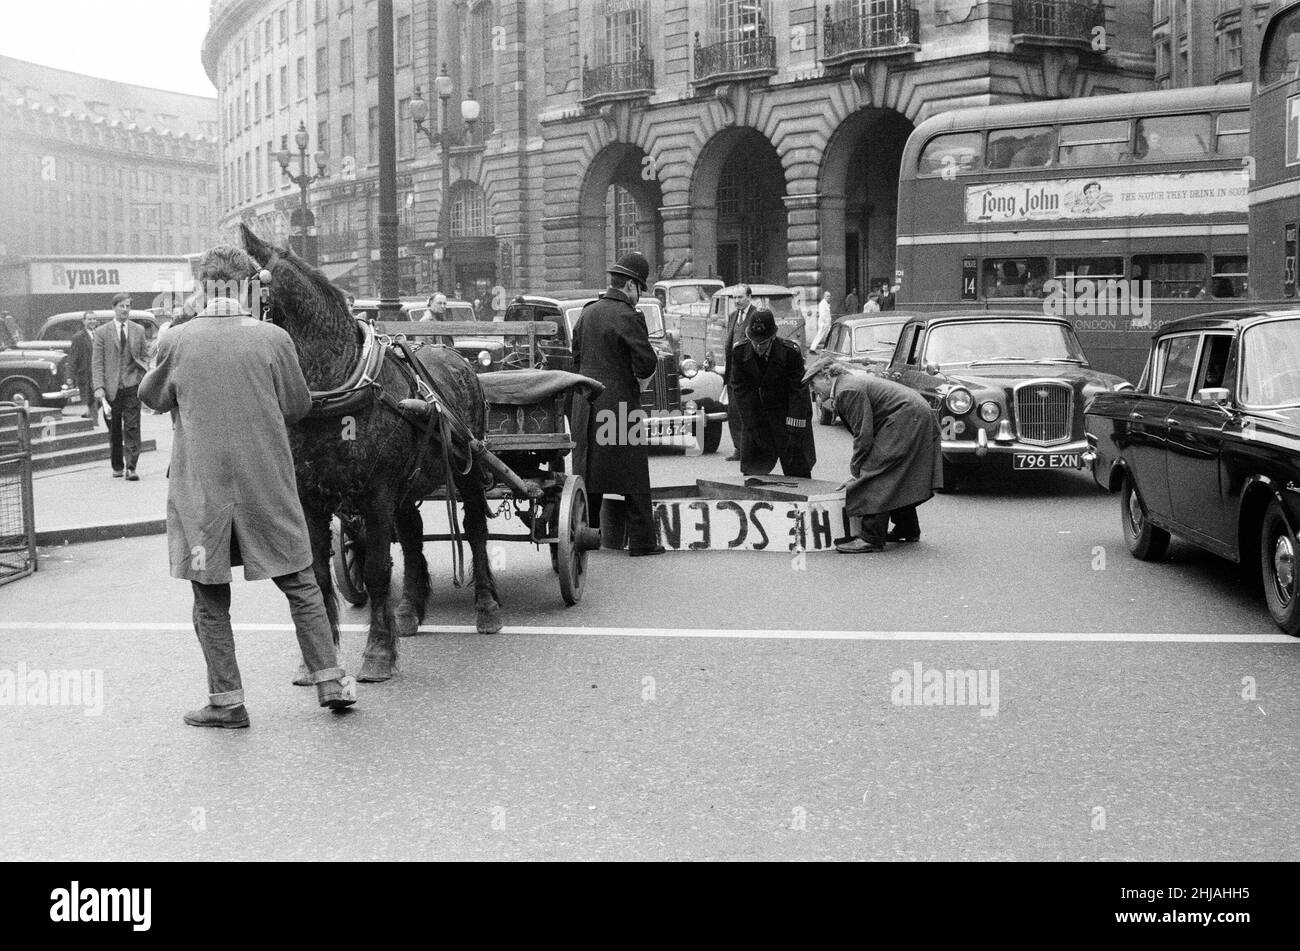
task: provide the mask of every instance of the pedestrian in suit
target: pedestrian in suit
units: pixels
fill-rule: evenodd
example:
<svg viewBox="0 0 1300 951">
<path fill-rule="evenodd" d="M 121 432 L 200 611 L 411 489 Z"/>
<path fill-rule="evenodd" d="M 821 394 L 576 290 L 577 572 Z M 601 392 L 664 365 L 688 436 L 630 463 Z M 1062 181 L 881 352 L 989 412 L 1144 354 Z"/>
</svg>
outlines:
<svg viewBox="0 0 1300 951">
<path fill-rule="evenodd" d="M 598 528 L 604 494 L 621 494 L 625 502 L 630 556 L 657 555 L 666 550 L 658 544 L 651 508 L 648 451 L 640 381 L 654 376 L 659 360 L 649 341 L 645 319 L 634 305 L 647 288 L 650 265 L 643 255 L 631 251 L 609 269 L 609 286 L 597 300 L 585 306 L 573 330 L 572 354 L 574 371 L 603 383 L 604 391 L 591 400 L 575 398 L 572 407 L 573 455 L 574 471 L 586 482 L 590 525 Z"/>
<path fill-rule="evenodd" d="M 170 330 L 160 338 L 156 367 L 140 382 L 140 397 L 156 412 L 172 412 L 175 421 L 168 489 L 167 532 L 172 576 L 192 582 L 194 627 L 207 663 L 209 704 L 184 716 L 185 723 L 198 727 L 241 728 L 249 725 L 230 621 L 232 566 L 243 565 L 245 580 L 273 579 L 288 600 L 304 662 L 317 688 L 319 706 L 338 709 L 355 703 L 355 681 L 339 666 L 328 614 L 315 576 L 308 530 L 296 484 L 287 424 L 303 418 L 312 406 L 292 338 L 278 326 L 251 317 L 249 279 L 258 269 L 244 250 L 227 246 L 208 251 L 200 261 L 198 278 L 205 287 L 241 288 L 233 297 L 213 296 L 194 319 Z"/>
<path fill-rule="evenodd" d="M 92 311 L 84 311 L 82 326 L 71 339 L 70 359 L 73 382 L 77 385 L 85 405 L 84 416 L 94 419 L 97 411 L 97 402 L 94 395 L 93 374 L 93 334 L 98 325 L 98 319 Z"/>
<path fill-rule="evenodd" d="M 731 383 L 731 357 L 734 347 L 745 341 L 745 331 L 748 321 L 756 309 L 752 301 L 752 290 L 748 284 L 739 285 L 740 294 L 737 307 L 729 317 L 724 338 L 724 358 L 727 362 L 723 370 L 723 382 L 727 389 L 729 406 L 735 406 L 735 397 Z M 728 426 L 733 445 L 733 452 L 724 461 L 739 461 L 743 437 L 743 422 L 738 412 L 729 410 L 728 415 Z"/>
<path fill-rule="evenodd" d="M 881 311 L 887 311 L 894 310 L 896 301 L 892 286 L 889 281 L 883 281 L 880 286 L 878 302 Z"/>
<path fill-rule="evenodd" d="M 816 458 L 811 420 L 811 404 L 807 384 L 803 381 L 804 362 L 797 343 L 778 337 L 775 318 L 771 311 L 759 308 L 750 319 L 746 332 L 748 340 L 734 349 L 728 365 L 734 365 L 733 386 L 736 397 L 730 411 L 740 413 L 743 421 L 743 441 L 740 456 L 741 472 L 745 475 L 766 475 L 772 472 L 779 459 L 784 476 L 809 478 Z"/>
<path fill-rule="evenodd" d="M 853 453 L 850 464 L 851 478 L 846 484 L 846 513 L 862 520 L 858 536 L 835 547 L 842 553 L 870 553 L 884 551 L 887 541 L 914 542 L 921 536 L 916 507 L 931 498 L 943 479 L 940 435 L 935 416 L 925 398 L 907 386 L 870 374 L 850 374 L 844 365 L 827 356 L 811 363 L 806 374 L 821 401 L 830 401 L 853 435 Z M 895 528 L 888 531 L 891 519 Z"/>
<path fill-rule="evenodd" d="M 92 380 L 94 395 L 103 407 L 109 426 L 113 477 L 125 477 L 127 481 L 139 481 L 135 470 L 140 448 L 140 402 L 138 394 L 139 383 L 150 367 L 145 331 L 129 318 L 131 303 L 130 294 L 118 293 L 113 298 L 114 319 L 97 328 L 93 337 Z"/>
</svg>

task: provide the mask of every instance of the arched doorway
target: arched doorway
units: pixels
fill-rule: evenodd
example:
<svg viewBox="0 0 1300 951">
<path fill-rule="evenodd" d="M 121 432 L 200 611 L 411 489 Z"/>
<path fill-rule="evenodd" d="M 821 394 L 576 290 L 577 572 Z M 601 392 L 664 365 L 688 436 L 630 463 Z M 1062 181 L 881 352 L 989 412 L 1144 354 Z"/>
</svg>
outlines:
<svg viewBox="0 0 1300 951">
<path fill-rule="evenodd" d="M 692 184 L 694 275 L 718 277 L 729 285 L 739 282 L 784 284 L 787 279 L 787 212 L 783 201 L 786 190 L 784 170 L 773 144 L 759 131 L 749 127 L 727 129 L 715 136 L 703 149 L 697 161 Z"/>
<path fill-rule="evenodd" d="M 831 292 L 836 311 L 842 308 L 846 294 L 855 290 L 861 308 L 871 290 L 894 278 L 896 262 L 897 197 L 902 151 L 914 126 L 905 116 L 888 109 L 868 108 L 857 111 L 844 120 L 829 140 L 824 154 L 820 179 L 823 288 Z"/>
<path fill-rule="evenodd" d="M 579 199 L 581 262 L 581 283 L 585 286 L 604 286 L 607 267 L 622 254 L 632 250 L 640 251 L 650 262 L 652 275 L 657 273 L 662 254 L 662 226 L 658 210 L 663 203 L 662 192 L 652 161 L 642 148 L 629 143 L 612 143 L 599 152 L 588 168 Z"/>
</svg>

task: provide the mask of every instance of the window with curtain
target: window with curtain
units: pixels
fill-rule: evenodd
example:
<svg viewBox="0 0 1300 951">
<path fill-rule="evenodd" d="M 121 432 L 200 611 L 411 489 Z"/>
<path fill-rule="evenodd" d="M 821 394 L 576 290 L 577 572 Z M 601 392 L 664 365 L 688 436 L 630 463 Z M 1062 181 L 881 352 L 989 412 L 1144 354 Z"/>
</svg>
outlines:
<svg viewBox="0 0 1300 951">
<path fill-rule="evenodd" d="M 768 34 L 770 17 L 769 4 L 768 0 L 714 0 L 714 16 L 713 20 L 716 41 L 721 42 L 751 38 L 756 36 Z"/>
<path fill-rule="evenodd" d="M 645 0 L 604 0 L 602 5 L 603 27 L 598 33 L 598 62 L 606 64 L 631 62 L 643 58 L 646 45 L 646 9 Z"/>
</svg>

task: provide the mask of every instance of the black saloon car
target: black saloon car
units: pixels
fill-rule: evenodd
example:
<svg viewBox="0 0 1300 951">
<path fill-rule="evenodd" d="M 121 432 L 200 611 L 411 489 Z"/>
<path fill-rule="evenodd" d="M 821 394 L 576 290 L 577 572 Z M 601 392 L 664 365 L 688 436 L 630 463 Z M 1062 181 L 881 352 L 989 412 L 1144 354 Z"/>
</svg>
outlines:
<svg viewBox="0 0 1300 951">
<path fill-rule="evenodd" d="M 1095 394 L 1132 387 L 1123 378 L 1091 369 L 1069 320 L 1038 314 L 981 314 L 946 312 L 912 316 L 901 329 L 893 358 L 883 375 L 918 390 L 933 407 L 940 425 L 945 487 L 952 488 L 971 466 L 1007 459 L 1012 469 L 1032 471 L 1087 468 L 1093 458 L 1084 430 L 1084 406 Z"/>
<path fill-rule="evenodd" d="M 1300 524 L 1300 311 L 1241 310 L 1187 318 L 1166 324 L 1154 337 L 1143 376 L 1135 390 L 1101 395 L 1087 409 L 1088 434 L 1096 449 L 1095 473 L 1099 482 L 1120 495 L 1121 524 L 1130 553 L 1141 560 L 1163 558 L 1172 534 L 1244 567 L 1248 575 L 1262 577 L 1265 601 L 1276 623 L 1290 635 L 1300 635 L 1300 592 L 1297 585 L 1297 528 Z"/>
</svg>

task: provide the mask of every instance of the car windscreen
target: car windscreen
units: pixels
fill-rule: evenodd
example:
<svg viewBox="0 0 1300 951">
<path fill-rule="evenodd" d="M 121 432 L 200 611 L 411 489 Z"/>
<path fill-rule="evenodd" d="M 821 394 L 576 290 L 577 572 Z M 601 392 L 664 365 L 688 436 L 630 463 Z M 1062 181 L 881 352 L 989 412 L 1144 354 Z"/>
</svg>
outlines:
<svg viewBox="0 0 1300 951">
<path fill-rule="evenodd" d="M 928 364 L 950 364 L 1016 362 L 1085 362 L 1083 352 L 1071 328 L 1059 323 L 1043 321 L 980 321 L 976 322 L 941 324 L 930 330 L 923 360 Z"/>
<path fill-rule="evenodd" d="M 711 288 L 700 285 L 683 285 L 669 288 L 667 292 L 667 302 L 670 306 L 695 304 L 709 302 Z"/>
<path fill-rule="evenodd" d="M 1246 330 L 1242 337 L 1242 361 L 1240 399 L 1243 404 L 1254 406 L 1289 406 L 1300 405 L 1300 320 L 1278 320 L 1257 325 Z"/>
<path fill-rule="evenodd" d="M 70 341 L 82 327 L 82 318 L 63 320 L 50 324 L 43 329 L 39 338 L 44 341 Z M 100 320 L 101 324 L 105 321 Z"/>
<path fill-rule="evenodd" d="M 899 321 L 894 323 L 886 323 L 862 325 L 855 327 L 853 333 L 853 348 L 855 352 L 878 350 L 887 350 L 891 352 L 896 345 L 899 333 L 905 321 Z"/>
<path fill-rule="evenodd" d="M 752 297 L 755 308 L 771 310 L 777 320 L 787 319 L 795 315 L 792 295 L 782 295 L 769 297 L 757 296 Z"/>
</svg>

